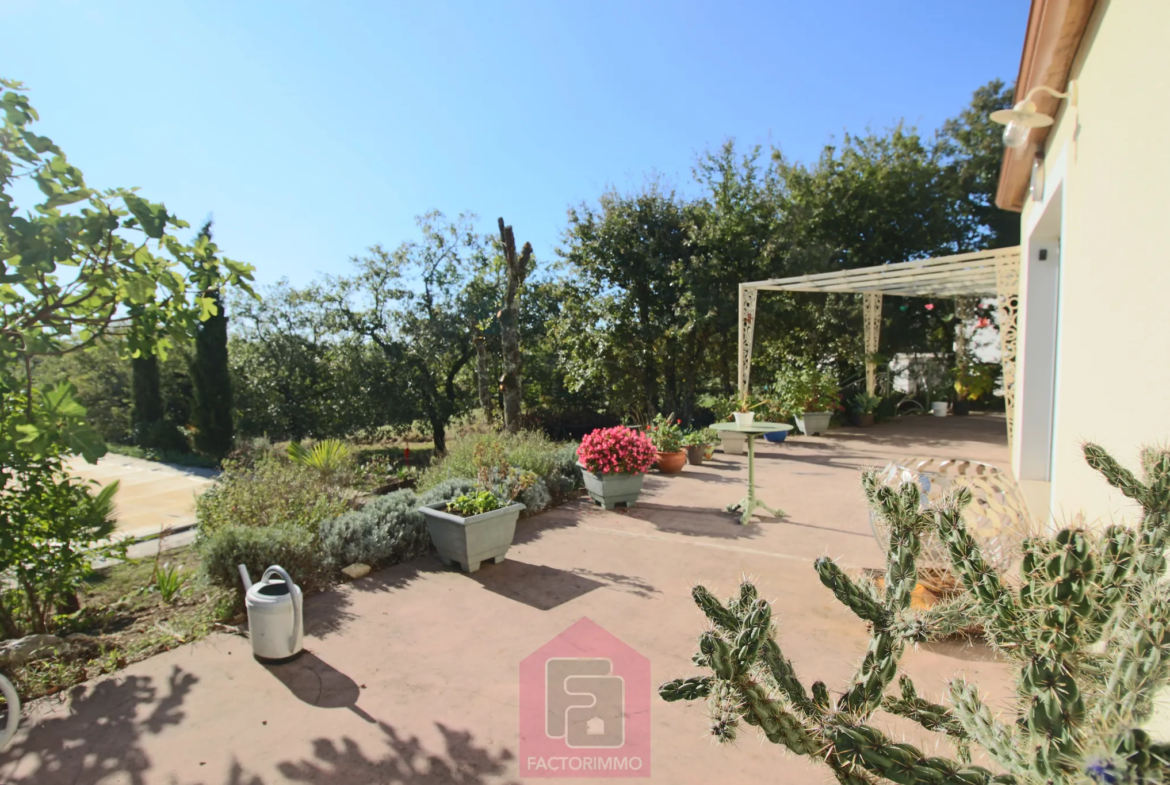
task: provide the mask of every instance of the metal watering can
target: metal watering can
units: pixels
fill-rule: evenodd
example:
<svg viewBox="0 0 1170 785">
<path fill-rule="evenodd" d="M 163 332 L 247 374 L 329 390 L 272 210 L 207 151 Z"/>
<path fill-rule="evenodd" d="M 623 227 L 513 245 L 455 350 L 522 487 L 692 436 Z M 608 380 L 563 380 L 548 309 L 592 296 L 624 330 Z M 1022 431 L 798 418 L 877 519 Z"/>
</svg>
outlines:
<svg viewBox="0 0 1170 785">
<path fill-rule="evenodd" d="M 299 654 L 303 648 L 303 617 L 302 590 L 294 584 L 287 572 L 279 566 L 270 566 L 263 574 L 259 582 L 252 584 L 245 565 L 241 564 L 237 566 L 246 588 L 245 602 L 254 657 L 262 661 L 279 661 L 289 659 Z"/>
</svg>

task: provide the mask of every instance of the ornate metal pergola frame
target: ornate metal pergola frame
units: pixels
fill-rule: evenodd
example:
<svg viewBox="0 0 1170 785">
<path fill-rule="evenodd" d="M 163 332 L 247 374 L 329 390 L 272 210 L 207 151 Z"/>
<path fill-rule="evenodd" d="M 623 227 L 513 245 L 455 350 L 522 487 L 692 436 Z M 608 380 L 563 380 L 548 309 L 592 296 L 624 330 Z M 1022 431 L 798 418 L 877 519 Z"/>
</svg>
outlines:
<svg viewBox="0 0 1170 785">
<path fill-rule="evenodd" d="M 1000 332 L 1008 439 L 1011 445 L 1014 405 L 1018 298 L 1019 292 L 1020 246 L 850 270 L 739 284 L 739 331 L 738 386 L 741 394 L 746 394 L 750 385 L 750 370 L 758 294 L 762 291 L 781 291 L 858 293 L 863 295 L 864 344 L 866 353 L 866 385 L 871 396 L 876 388 L 876 366 L 873 360 L 879 346 L 883 295 L 911 297 L 954 297 L 960 303 L 959 313 L 968 311 L 972 298 L 996 297 L 998 309 L 998 327 Z"/>
</svg>

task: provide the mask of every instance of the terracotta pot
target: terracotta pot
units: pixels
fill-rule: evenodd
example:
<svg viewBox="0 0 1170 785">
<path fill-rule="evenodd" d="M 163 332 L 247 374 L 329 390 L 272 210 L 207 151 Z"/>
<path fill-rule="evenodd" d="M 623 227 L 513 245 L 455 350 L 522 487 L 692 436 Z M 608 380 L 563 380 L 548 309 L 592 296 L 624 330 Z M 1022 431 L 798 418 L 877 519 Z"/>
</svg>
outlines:
<svg viewBox="0 0 1170 785">
<path fill-rule="evenodd" d="M 701 465 L 704 459 L 705 447 L 704 445 L 691 445 L 686 447 L 685 451 L 688 462 L 693 465 Z"/>
<path fill-rule="evenodd" d="M 656 465 L 660 472 L 665 473 L 676 473 L 682 470 L 686 462 L 686 452 L 681 450 L 680 451 L 667 453 L 659 451 Z"/>
<path fill-rule="evenodd" d="M 858 427 L 870 427 L 874 425 L 874 413 L 855 413 L 853 416 L 853 424 Z"/>
<path fill-rule="evenodd" d="M 703 456 L 704 460 L 712 460 L 714 456 L 716 445 L 708 444 L 704 446 Z"/>
<path fill-rule="evenodd" d="M 952 407 L 952 413 L 957 416 L 965 416 L 969 414 L 970 410 L 970 402 L 966 400 L 957 400 Z"/>
</svg>

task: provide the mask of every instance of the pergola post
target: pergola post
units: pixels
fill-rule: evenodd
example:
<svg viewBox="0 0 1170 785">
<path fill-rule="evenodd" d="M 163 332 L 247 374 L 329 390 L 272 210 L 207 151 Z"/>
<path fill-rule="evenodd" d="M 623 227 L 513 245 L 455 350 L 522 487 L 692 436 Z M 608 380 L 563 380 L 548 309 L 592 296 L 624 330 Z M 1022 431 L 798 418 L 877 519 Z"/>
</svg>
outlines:
<svg viewBox="0 0 1170 785">
<path fill-rule="evenodd" d="M 1008 442 L 1009 451 L 1014 448 L 1014 418 L 1015 380 L 1017 349 L 1017 317 L 1019 301 L 1020 257 L 1016 255 L 1000 257 L 997 261 L 996 274 L 998 328 L 1000 335 L 1002 372 Z"/>
<path fill-rule="evenodd" d="M 876 355 L 880 342 L 881 319 L 883 295 L 879 292 L 864 292 L 863 297 L 863 314 L 866 388 L 868 395 L 874 396 L 876 389 Z"/>
<path fill-rule="evenodd" d="M 738 288 L 739 296 L 738 353 L 738 391 L 741 396 L 747 396 L 750 383 L 750 372 L 758 291 L 756 287 L 750 287 L 741 283 Z"/>
</svg>

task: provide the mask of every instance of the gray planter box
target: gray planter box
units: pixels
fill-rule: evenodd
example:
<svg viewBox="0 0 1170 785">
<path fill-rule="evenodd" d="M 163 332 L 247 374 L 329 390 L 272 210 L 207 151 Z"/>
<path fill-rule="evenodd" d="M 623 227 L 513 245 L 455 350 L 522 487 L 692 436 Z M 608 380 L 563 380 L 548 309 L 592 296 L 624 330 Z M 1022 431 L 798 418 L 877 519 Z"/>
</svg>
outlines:
<svg viewBox="0 0 1170 785">
<path fill-rule="evenodd" d="M 465 518 L 446 511 L 446 502 L 422 506 L 419 510 L 427 519 L 428 531 L 443 563 L 448 566 L 458 564 L 466 572 L 476 572 L 483 561 L 490 560 L 498 564 L 503 562 L 513 540 L 519 513 L 526 508 L 522 503 L 515 503 L 493 511 Z"/>
<path fill-rule="evenodd" d="M 633 506 L 639 497 L 645 474 L 607 474 L 599 475 L 591 473 L 580 464 L 585 487 L 593 501 L 612 511 L 617 504 L 624 504 L 628 507 Z"/>
<path fill-rule="evenodd" d="M 746 437 L 743 433 L 723 431 L 719 431 L 722 448 L 725 454 L 736 455 L 744 454 L 746 451 Z"/>
<path fill-rule="evenodd" d="M 832 415 L 832 412 L 806 412 L 795 417 L 797 426 L 803 434 L 811 435 L 824 433 L 828 431 Z"/>
</svg>

